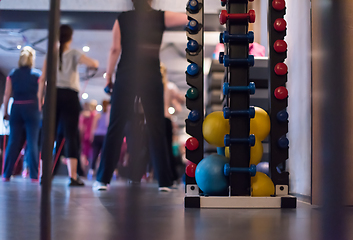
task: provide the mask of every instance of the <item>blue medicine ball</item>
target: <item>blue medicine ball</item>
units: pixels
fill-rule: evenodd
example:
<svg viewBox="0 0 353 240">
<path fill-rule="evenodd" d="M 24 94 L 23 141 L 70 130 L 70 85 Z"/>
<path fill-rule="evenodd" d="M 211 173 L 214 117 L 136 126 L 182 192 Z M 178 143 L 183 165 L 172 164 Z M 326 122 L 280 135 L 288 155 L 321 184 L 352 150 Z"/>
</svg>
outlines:
<svg viewBox="0 0 353 240">
<path fill-rule="evenodd" d="M 216 154 L 212 154 L 201 161 L 197 166 L 195 174 L 195 178 L 198 186 L 206 195 L 222 195 L 227 194 L 227 190 L 229 185 L 228 182 L 228 178 L 223 174 L 224 169 L 224 165 L 230 161 L 226 157 Z"/>
<path fill-rule="evenodd" d="M 264 173 L 269 176 L 269 162 L 261 162 L 257 164 L 256 168 L 257 172 L 261 172 Z"/>
</svg>

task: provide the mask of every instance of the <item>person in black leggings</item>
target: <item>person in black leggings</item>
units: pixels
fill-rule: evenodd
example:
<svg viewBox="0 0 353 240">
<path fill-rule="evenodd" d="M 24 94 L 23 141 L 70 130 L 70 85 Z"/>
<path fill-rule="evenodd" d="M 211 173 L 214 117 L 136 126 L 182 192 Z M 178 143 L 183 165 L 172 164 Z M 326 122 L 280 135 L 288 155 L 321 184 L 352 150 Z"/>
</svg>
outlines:
<svg viewBox="0 0 353 240">
<path fill-rule="evenodd" d="M 145 114 L 148 132 L 150 153 L 159 184 L 159 191 L 170 191 L 173 184 L 171 177 L 166 142 L 163 97 L 163 87 L 160 70 L 159 52 L 163 34 L 165 28 L 175 26 L 187 24 L 187 18 L 185 13 L 178 13 L 158 11 L 151 8 L 152 0 L 133 0 L 135 10 L 121 13 L 115 22 L 113 29 L 113 41 L 109 57 L 106 79 L 109 86 L 112 86 L 112 75 L 118 59 L 121 54 L 113 90 L 111 101 L 111 112 L 109 128 L 106 136 L 101 157 L 101 163 L 97 175 L 97 181 L 93 186 L 93 190 L 105 190 L 112 177 L 114 169 L 119 158 L 121 144 L 124 136 L 123 132 L 126 122 L 133 113 L 135 96 L 140 96 Z M 138 151 L 138 145 L 135 150 Z"/>
<path fill-rule="evenodd" d="M 84 64 L 89 67 L 98 68 L 99 62 L 86 56 L 79 51 L 74 49 L 70 49 L 72 41 L 73 30 L 69 25 L 62 25 L 60 28 L 60 37 L 59 60 L 56 85 L 57 87 L 56 123 L 57 126 L 61 126 L 63 129 L 63 135 L 65 139 L 64 151 L 65 151 L 64 155 L 67 160 L 68 171 L 70 179 L 69 186 L 84 186 L 84 183 L 78 178 L 77 171 L 77 163 L 79 155 L 79 147 L 77 139 L 79 115 L 81 108 L 78 95 L 80 88 L 78 68 L 78 64 Z M 42 81 L 44 82 L 46 71 L 46 62 L 44 62 L 43 68 Z"/>
</svg>

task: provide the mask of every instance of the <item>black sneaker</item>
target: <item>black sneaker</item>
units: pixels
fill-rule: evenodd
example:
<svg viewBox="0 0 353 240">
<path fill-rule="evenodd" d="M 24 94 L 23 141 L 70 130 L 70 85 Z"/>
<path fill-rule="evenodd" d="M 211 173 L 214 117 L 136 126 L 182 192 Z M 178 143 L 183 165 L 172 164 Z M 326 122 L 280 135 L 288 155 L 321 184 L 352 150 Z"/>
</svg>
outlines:
<svg viewBox="0 0 353 240">
<path fill-rule="evenodd" d="M 70 181 L 68 186 L 71 187 L 75 186 L 82 187 L 85 185 L 80 179 L 81 178 L 76 177 L 78 178 L 76 180 L 72 178 L 70 178 Z"/>
</svg>

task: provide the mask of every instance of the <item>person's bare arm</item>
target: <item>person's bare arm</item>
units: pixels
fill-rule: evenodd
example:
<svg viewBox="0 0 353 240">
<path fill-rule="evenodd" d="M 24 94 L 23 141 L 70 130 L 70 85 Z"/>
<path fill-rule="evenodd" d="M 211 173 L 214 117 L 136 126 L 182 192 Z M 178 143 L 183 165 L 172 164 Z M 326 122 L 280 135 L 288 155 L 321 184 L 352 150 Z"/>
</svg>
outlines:
<svg viewBox="0 0 353 240">
<path fill-rule="evenodd" d="M 178 88 L 175 84 L 173 84 L 170 90 L 171 98 L 171 102 L 174 107 L 178 113 L 179 112 L 182 111 L 182 108 L 181 103 L 182 105 L 185 101 L 185 98 L 180 92 Z"/>
<path fill-rule="evenodd" d="M 174 89 L 173 94 L 173 99 L 174 99 L 180 103 L 183 104 L 185 101 L 186 100 L 184 95 L 178 90 L 180 89 Z"/>
<path fill-rule="evenodd" d="M 188 21 L 186 13 L 180 13 L 168 11 L 165 11 L 164 15 L 165 25 L 167 28 L 172 27 L 180 26 L 185 25 L 189 22 Z"/>
<path fill-rule="evenodd" d="M 90 58 L 85 55 L 81 55 L 80 60 L 79 58 L 79 63 L 82 64 L 86 65 L 86 66 L 94 68 L 98 68 L 99 64 L 99 62 L 97 60 Z"/>
<path fill-rule="evenodd" d="M 38 81 L 38 93 L 37 91 L 38 105 L 39 111 L 43 110 L 42 109 L 42 105 L 44 101 L 43 100 L 44 91 L 46 75 L 46 59 L 43 64 L 42 73 Z"/>
<path fill-rule="evenodd" d="M 112 82 L 112 76 L 114 72 L 118 59 L 121 53 L 121 32 L 119 22 L 117 19 L 114 24 L 112 32 L 113 36 L 112 43 L 109 54 L 108 63 L 106 72 L 106 76 L 107 84 L 111 84 Z"/>
<path fill-rule="evenodd" d="M 6 85 L 5 89 L 4 98 L 3 96 L 4 112 L 4 119 L 9 120 L 8 109 L 8 105 L 9 101 L 12 91 L 12 82 L 10 77 L 7 77 Z"/>
</svg>

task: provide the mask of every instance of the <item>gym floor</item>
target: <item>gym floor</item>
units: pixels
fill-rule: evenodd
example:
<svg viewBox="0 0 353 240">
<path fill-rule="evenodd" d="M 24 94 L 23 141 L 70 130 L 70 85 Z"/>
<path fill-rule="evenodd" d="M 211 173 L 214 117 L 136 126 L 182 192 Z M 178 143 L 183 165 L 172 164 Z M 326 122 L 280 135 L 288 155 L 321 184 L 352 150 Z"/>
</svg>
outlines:
<svg viewBox="0 0 353 240">
<path fill-rule="evenodd" d="M 67 177 L 56 177 L 53 182 L 52 199 L 52 207 L 53 240 L 85 239 L 84 240 L 194 240 L 236 239 L 249 240 L 259 239 L 264 240 L 308 240 L 319 239 L 319 231 L 320 209 L 299 201 L 297 209 L 222 209 L 183 209 L 183 187 L 172 193 L 158 193 L 156 184 L 150 183 L 143 183 L 139 185 L 131 185 L 121 181 L 114 181 L 108 192 L 93 192 L 91 188 L 92 182 L 86 180 L 87 186 L 83 188 L 66 188 Z M 39 239 L 39 224 L 40 186 L 20 177 L 16 177 L 10 182 L 0 182 L 0 239 L 9 240 L 34 240 Z M 348 226 L 353 226 L 353 208 L 347 208 L 348 220 Z M 350 238 L 346 239 L 353 239 L 353 229 L 350 229 Z"/>
</svg>

